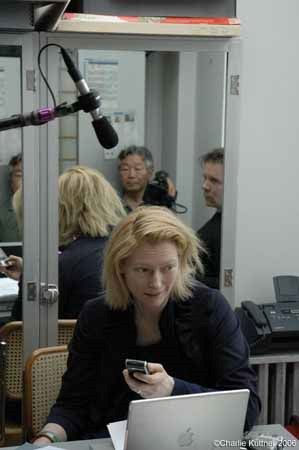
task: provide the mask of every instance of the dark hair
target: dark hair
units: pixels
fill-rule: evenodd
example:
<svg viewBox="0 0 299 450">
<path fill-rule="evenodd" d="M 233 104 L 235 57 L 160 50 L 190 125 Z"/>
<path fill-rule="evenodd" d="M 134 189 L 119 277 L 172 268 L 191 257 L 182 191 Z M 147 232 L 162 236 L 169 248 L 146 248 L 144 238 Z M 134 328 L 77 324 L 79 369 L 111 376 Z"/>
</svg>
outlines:
<svg viewBox="0 0 299 450">
<path fill-rule="evenodd" d="M 152 154 L 146 147 L 140 146 L 132 145 L 120 151 L 118 158 L 119 161 L 122 161 L 127 157 L 131 155 L 137 155 L 141 156 L 144 162 L 147 169 L 153 169 L 154 165 L 154 162 Z"/>
<path fill-rule="evenodd" d="M 12 168 L 18 164 L 18 163 L 22 162 L 22 153 L 18 153 L 18 154 L 14 156 L 10 159 L 9 164 L 8 164 L 10 168 Z"/>
<path fill-rule="evenodd" d="M 216 163 L 223 164 L 224 164 L 224 148 L 217 148 L 201 156 L 200 160 L 202 165 L 203 165 L 209 162 L 216 164 Z"/>
</svg>

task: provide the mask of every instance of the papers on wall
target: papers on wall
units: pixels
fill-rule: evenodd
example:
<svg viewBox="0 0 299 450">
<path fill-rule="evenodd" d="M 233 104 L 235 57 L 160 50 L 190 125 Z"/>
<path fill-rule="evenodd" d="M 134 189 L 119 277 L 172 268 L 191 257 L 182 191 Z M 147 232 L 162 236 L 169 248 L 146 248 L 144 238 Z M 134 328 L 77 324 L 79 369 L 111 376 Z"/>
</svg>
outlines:
<svg viewBox="0 0 299 450">
<path fill-rule="evenodd" d="M 117 60 L 102 58 L 104 59 L 86 59 L 84 63 L 84 73 L 86 81 L 90 89 L 93 89 L 100 93 L 101 99 L 101 110 L 117 110 L 119 107 L 118 103 L 119 93 L 119 65 Z"/>
</svg>

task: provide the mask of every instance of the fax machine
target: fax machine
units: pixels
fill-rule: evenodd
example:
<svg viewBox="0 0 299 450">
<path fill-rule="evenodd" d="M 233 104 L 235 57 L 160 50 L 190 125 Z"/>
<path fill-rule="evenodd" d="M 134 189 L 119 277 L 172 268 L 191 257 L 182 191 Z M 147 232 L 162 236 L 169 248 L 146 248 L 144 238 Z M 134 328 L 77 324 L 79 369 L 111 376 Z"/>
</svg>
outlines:
<svg viewBox="0 0 299 450">
<path fill-rule="evenodd" d="M 299 350 L 299 277 L 289 276 L 279 276 L 273 278 L 276 297 L 275 303 L 257 305 L 251 301 L 245 301 L 241 303 L 241 307 L 236 309 L 236 313 L 239 318 L 242 330 L 249 344 L 251 350 L 251 354 L 257 354 L 280 351 Z"/>
</svg>

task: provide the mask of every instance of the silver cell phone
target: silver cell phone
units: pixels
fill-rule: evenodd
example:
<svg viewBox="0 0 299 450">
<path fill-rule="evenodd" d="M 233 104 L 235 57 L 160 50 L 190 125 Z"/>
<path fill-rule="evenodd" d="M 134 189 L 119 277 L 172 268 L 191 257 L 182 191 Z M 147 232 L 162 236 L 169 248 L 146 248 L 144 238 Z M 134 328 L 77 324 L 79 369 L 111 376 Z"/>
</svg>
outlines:
<svg viewBox="0 0 299 450">
<path fill-rule="evenodd" d="M 126 359 L 125 362 L 126 367 L 129 373 L 129 374 L 133 374 L 134 372 L 138 372 L 146 374 L 149 374 L 148 365 L 147 367 L 147 362 L 142 360 Z"/>
</svg>

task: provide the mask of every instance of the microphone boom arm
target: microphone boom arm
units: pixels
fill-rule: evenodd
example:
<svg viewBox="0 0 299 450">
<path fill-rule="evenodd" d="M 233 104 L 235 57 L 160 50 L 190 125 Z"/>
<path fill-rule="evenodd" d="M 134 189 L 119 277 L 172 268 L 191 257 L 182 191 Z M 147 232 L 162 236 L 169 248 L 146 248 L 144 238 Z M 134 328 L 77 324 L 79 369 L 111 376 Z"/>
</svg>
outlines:
<svg viewBox="0 0 299 450">
<path fill-rule="evenodd" d="M 89 93 L 79 96 L 77 101 L 71 104 L 63 103 L 53 108 L 45 107 L 29 113 L 14 115 L 4 119 L 0 119 L 0 132 L 11 129 L 33 125 L 35 126 L 42 125 L 58 117 L 63 117 L 74 113 L 81 110 L 88 112 L 92 111 L 100 106 L 100 97 L 97 91 L 91 90 Z"/>
</svg>

